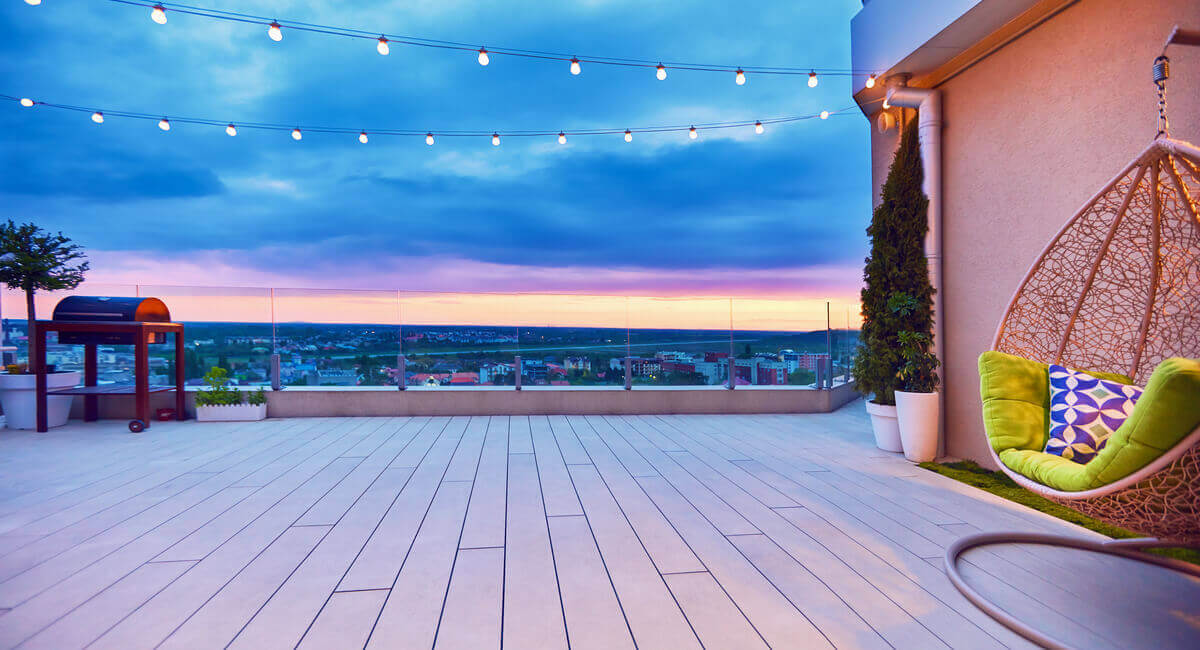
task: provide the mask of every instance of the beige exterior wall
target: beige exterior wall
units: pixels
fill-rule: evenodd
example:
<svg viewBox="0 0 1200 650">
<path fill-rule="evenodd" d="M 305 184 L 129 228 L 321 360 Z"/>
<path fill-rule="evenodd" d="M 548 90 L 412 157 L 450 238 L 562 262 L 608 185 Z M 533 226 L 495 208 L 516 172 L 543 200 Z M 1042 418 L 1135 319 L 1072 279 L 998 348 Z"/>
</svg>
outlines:
<svg viewBox="0 0 1200 650">
<path fill-rule="evenodd" d="M 997 323 L 1024 274 L 1065 221 L 1144 149 L 1155 133 L 1156 99 L 1149 68 L 1174 24 L 1200 29 L 1200 3 L 1196 0 L 1081 0 L 940 86 L 944 103 L 944 253 L 946 454 L 990 463 L 983 433 L 976 360 L 991 344 Z M 1200 48 L 1172 47 L 1168 93 L 1172 136 L 1200 143 Z M 873 134 L 874 176 L 881 183 L 897 136 Z"/>
</svg>

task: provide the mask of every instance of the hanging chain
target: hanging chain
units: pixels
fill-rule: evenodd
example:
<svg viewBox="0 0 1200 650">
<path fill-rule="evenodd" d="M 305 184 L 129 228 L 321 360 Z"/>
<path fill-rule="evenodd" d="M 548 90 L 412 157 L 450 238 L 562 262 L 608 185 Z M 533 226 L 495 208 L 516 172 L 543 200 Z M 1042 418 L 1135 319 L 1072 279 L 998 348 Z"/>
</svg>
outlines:
<svg viewBox="0 0 1200 650">
<path fill-rule="evenodd" d="M 1166 112 L 1167 107 L 1166 82 L 1169 77 L 1169 59 L 1164 55 L 1156 58 L 1153 67 L 1153 79 L 1157 88 L 1158 102 L 1158 129 L 1156 137 L 1164 136 L 1168 134 L 1169 124 Z"/>
</svg>

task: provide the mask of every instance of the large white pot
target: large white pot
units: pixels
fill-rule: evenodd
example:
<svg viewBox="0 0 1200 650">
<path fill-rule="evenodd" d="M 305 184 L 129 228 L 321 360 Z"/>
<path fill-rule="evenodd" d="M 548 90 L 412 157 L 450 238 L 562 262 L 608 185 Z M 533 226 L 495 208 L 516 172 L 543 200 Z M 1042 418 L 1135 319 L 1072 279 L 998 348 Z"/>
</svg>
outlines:
<svg viewBox="0 0 1200 650">
<path fill-rule="evenodd" d="M 897 406 L 878 404 L 868 400 L 866 404 L 866 409 L 871 418 L 872 427 L 877 447 L 883 450 L 891 452 L 902 452 L 902 443 L 897 418 Z"/>
<path fill-rule="evenodd" d="M 929 462 L 936 458 L 939 440 L 939 393 L 920 393 L 897 391 L 895 392 L 900 433 L 905 457 L 912 462 Z"/>
<path fill-rule="evenodd" d="M 0 374 L 0 403 L 5 415 L 5 426 L 10 429 L 36 429 L 36 375 L 28 374 Z M 47 395 L 47 425 L 52 428 L 64 425 L 68 420 L 73 399 L 71 395 Z M 57 372 L 47 374 L 47 388 L 51 390 L 74 387 L 80 383 L 80 372 Z"/>
<path fill-rule="evenodd" d="M 267 415 L 266 404 L 252 405 L 243 403 L 236 405 L 213 405 L 196 407 L 197 421 L 256 421 L 265 419 Z"/>
</svg>

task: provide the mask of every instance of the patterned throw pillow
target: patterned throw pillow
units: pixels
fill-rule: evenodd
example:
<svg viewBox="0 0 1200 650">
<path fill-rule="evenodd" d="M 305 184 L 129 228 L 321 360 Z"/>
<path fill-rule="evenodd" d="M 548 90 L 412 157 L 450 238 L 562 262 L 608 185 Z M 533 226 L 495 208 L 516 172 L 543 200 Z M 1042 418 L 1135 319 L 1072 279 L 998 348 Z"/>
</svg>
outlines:
<svg viewBox="0 0 1200 650">
<path fill-rule="evenodd" d="M 1044 451 L 1084 464 L 1092 460 L 1105 445 L 1108 438 L 1129 416 L 1143 391 L 1138 387 L 1097 378 L 1082 372 L 1051 364 L 1049 369 L 1050 411 L 1050 434 Z"/>
</svg>

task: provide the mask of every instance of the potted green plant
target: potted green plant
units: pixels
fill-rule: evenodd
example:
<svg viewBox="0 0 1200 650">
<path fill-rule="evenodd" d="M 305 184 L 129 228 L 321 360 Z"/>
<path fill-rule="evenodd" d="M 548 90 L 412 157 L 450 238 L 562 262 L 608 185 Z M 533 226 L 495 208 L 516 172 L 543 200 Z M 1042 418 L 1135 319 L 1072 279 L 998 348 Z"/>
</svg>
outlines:
<svg viewBox="0 0 1200 650">
<path fill-rule="evenodd" d="M 206 388 L 197 392 L 195 398 L 197 421 L 258 421 L 266 418 L 266 396 L 262 387 L 253 392 L 243 392 L 229 384 L 228 373 L 223 367 L 212 367 L 204 377 Z"/>
<path fill-rule="evenodd" d="M 31 223 L 17 224 L 10 220 L 0 226 L 0 282 L 25 294 L 28 340 L 28 357 L 31 361 L 36 355 L 32 324 L 36 321 L 35 294 L 38 290 L 54 291 L 75 288 L 83 281 L 88 265 L 81 248 L 61 233 L 50 233 Z M 33 429 L 36 424 L 36 377 L 27 363 L 6 367 L 6 372 L 0 375 L 0 405 L 4 409 L 6 427 L 12 429 Z M 63 426 L 68 420 L 73 397 L 65 395 L 50 395 L 47 400 L 47 423 L 49 427 Z M 48 390 L 77 386 L 81 378 L 79 372 L 57 372 L 49 364 L 46 369 Z"/>
<path fill-rule="evenodd" d="M 903 133 L 867 232 L 870 242 L 870 251 L 864 265 L 864 285 L 861 295 L 863 321 L 853 372 L 857 390 L 869 398 L 866 404 L 877 446 L 887 451 L 898 452 L 903 448 L 897 416 L 895 391 L 900 387 L 898 373 L 903 362 L 898 337 L 901 331 L 928 332 L 932 327 L 932 288 L 928 279 L 928 267 L 924 252 L 924 239 L 928 230 L 927 215 L 928 201 L 921 188 L 923 172 L 914 118 Z"/>
<path fill-rule="evenodd" d="M 930 350 L 932 340 L 929 334 L 922 332 L 901 331 L 898 336 L 900 354 L 903 360 L 897 376 L 901 383 L 901 389 L 895 391 L 899 427 L 903 450 L 906 458 L 914 462 L 930 462 L 936 458 L 939 438 L 939 378 L 937 372 L 939 360 Z"/>
</svg>

